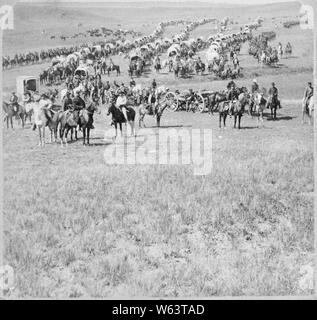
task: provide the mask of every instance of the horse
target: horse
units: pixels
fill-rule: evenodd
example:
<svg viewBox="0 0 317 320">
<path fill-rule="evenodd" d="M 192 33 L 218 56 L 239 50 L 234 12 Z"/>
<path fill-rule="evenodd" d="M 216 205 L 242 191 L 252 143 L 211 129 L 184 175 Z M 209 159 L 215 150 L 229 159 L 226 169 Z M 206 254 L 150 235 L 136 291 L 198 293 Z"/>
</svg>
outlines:
<svg viewBox="0 0 317 320">
<path fill-rule="evenodd" d="M 121 66 L 117 65 L 111 64 L 113 65 L 110 65 L 107 67 L 106 68 L 108 76 L 110 76 L 110 72 L 112 71 L 116 71 L 117 72 L 117 76 L 121 75 L 120 74 L 120 67 Z"/>
<path fill-rule="evenodd" d="M 122 137 L 122 123 L 126 123 L 126 120 L 123 113 L 120 109 L 116 107 L 114 103 L 111 103 L 110 108 L 109 106 L 107 114 L 109 117 L 110 113 L 112 115 L 112 119 L 115 129 L 115 139 L 117 136 L 117 131 L 118 123 L 120 129 L 121 135 Z M 131 106 L 126 106 L 127 112 L 127 119 L 131 129 L 131 136 L 135 135 L 135 122 L 134 124 L 136 112 L 135 111 Z"/>
<path fill-rule="evenodd" d="M 270 108 L 271 112 L 271 118 L 274 120 L 278 119 L 277 118 L 276 112 L 277 114 L 277 108 L 280 107 L 280 101 L 276 98 L 272 98 L 268 101 L 267 106 L 267 108 Z"/>
<path fill-rule="evenodd" d="M 40 108 L 38 102 L 34 102 L 33 104 L 32 102 L 30 108 L 32 108 L 34 112 L 34 123 L 37 128 L 38 128 L 39 138 L 39 146 L 44 147 L 45 145 L 45 127 L 47 126 L 49 129 L 51 134 L 50 135 L 50 141 L 52 144 L 53 140 L 53 133 L 55 142 L 57 139 L 57 128 L 59 121 L 61 113 L 61 106 L 57 105 L 52 106 L 50 109 L 46 108 L 47 107 Z"/>
<path fill-rule="evenodd" d="M 18 104 L 17 103 L 14 107 L 12 104 L 5 102 L 3 102 L 3 110 L 5 114 L 3 120 L 7 122 L 7 129 L 9 129 L 9 121 L 11 125 L 12 130 L 13 128 L 13 117 L 15 117 L 20 120 L 21 120 L 22 126 L 22 128 L 24 128 L 26 113 L 25 109 L 22 105 Z"/>
<path fill-rule="evenodd" d="M 222 101 L 218 103 L 219 121 L 219 128 L 221 128 L 221 125 L 223 119 L 223 125 L 225 129 L 226 125 L 226 119 L 229 113 L 230 107 L 230 101 L 225 100 L 227 101 Z"/>
<path fill-rule="evenodd" d="M 225 93 L 216 92 L 210 95 L 209 94 L 208 101 L 208 111 L 209 115 L 212 115 L 214 111 L 216 111 L 218 107 L 220 102 L 228 101 L 227 96 Z"/>
<path fill-rule="evenodd" d="M 98 105 L 95 103 L 90 103 L 85 109 L 81 110 L 80 115 L 79 113 L 80 122 L 83 134 L 83 145 L 86 145 L 86 137 L 87 139 L 87 145 L 89 145 L 90 131 L 93 121 L 93 115 L 96 110 L 100 115 L 100 111 L 98 111 Z"/>
<path fill-rule="evenodd" d="M 246 105 L 250 106 L 250 99 L 249 94 L 245 91 L 239 95 L 238 100 L 233 101 L 231 104 L 231 110 L 230 108 L 231 113 L 234 117 L 234 128 L 236 128 L 237 121 L 238 119 L 238 129 L 241 129 L 241 119 L 245 110 Z"/>
<path fill-rule="evenodd" d="M 74 111 L 68 110 L 62 112 L 59 119 L 60 129 L 59 131 L 60 135 L 61 143 L 61 147 L 63 147 L 63 144 L 68 145 L 67 138 L 68 132 L 71 130 L 75 129 L 75 138 L 77 141 L 77 133 L 76 129 L 79 123 L 79 110 Z M 72 139 L 72 134 L 71 136 L 71 141 Z"/>
<path fill-rule="evenodd" d="M 253 96 L 254 102 L 254 106 L 255 110 L 254 111 L 257 115 L 257 122 L 259 127 L 259 122 L 261 122 L 263 126 L 263 120 L 264 122 L 263 116 L 265 108 L 266 108 L 267 100 L 264 98 L 263 93 L 256 92 Z"/>
<path fill-rule="evenodd" d="M 305 115 L 307 115 L 309 119 L 309 123 L 312 124 L 313 122 L 313 116 L 312 114 L 314 110 L 314 99 L 312 96 L 307 102 L 304 98 L 303 100 L 302 107 L 302 121 L 303 125 L 305 123 L 304 118 L 305 120 Z"/>
</svg>

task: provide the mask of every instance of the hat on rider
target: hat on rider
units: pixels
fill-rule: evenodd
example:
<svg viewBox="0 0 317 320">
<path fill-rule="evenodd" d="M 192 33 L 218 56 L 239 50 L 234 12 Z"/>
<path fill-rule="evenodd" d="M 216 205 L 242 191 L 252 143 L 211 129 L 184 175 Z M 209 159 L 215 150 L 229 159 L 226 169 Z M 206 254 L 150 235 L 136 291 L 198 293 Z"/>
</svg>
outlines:
<svg viewBox="0 0 317 320">
<path fill-rule="evenodd" d="M 257 83 L 257 79 L 253 79 L 253 82 L 256 83 Z"/>
</svg>

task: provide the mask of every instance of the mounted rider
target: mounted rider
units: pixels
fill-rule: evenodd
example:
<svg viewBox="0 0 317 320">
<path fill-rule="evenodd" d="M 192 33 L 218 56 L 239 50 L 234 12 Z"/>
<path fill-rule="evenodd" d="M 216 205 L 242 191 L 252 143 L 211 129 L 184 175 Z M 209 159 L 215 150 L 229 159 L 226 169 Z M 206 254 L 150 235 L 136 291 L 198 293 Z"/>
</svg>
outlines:
<svg viewBox="0 0 317 320">
<path fill-rule="evenodd" d="M 13 108 L 14 112 L 17 112 L 18 110 L 18 97 L 15 92 L 12 92 L 11 94 L 10 101 L 9 99 L 10 104 Z"/>
<path fill-rule="evenodd" d="M 304 107 L 307 108 L 309 106 L 310 100 L 313 96 L 314 92 L 314 89 L 311 82 L 308 82 L 308 85 L 305 90 L 304 95 Z"/>
<path fill-rule="evenodd" d="M 71 93 L 72 92 L 68 91 L 66 93 L 66 98 L 64 99 L 63 106 L 63 111 L 65 111 L 69 110 L 73 108 L 73 100 L 71 98 Z"/>
<path fill-rule="evenodd" d="M 80 120 L 80 114 L 81 110 L 83 110 L 86 106 L 85 101 L 81 98 L 80 93 L 79 91 L 76 91 L 74 92 L 75 96 L 73 100 L 73 112 L 75 120 L 78 124 L 77 129 L 78 132 L 80 129 L 80 125 L 81 127 Z"/>
<path fill-rule="evenodd" d="M 277 105 L 280 109 L 281 107 L 280 102 L 278 98 L 278 91 L 277 87 L 276 87 L 274 82 L 273 81 L 271 88 L 270 87 L 268 94 L 269 92 L 269 97 L 266 106 L 268 109 L 271 104 Z"/>
<path fill-rule="evenodd" d="M 252 96 L 259 91 L 259 86 L 257 80 L 258 79 L 253 79 L 252 86 L 251 85 L 251 90 Z"/>
<path fill-rule="evenodd" d="M 152 89 L 151 87 L 148 99 L 148 104 L 149 104 L 152 111 L 152 114 L 155 115 L 156 113 L 157 102 L 157 98 L 158 94 L 156 88 L 156 81 L 154 87 L 152 82 Z M 153 81 L 155 81 L 154 79 Z"/>
<path fill-rule="evenodd" d="M 124 91 L 123 90 L 119 90 L 119 96 L 117 98 L 115 105 L 118 109 L 122 111 L 123 114 L 126 121 L 127 122 L 128 122 L 127 113 L 127 108 L 126 110 L 127 102 L 127 98 Z"/>
</svg>

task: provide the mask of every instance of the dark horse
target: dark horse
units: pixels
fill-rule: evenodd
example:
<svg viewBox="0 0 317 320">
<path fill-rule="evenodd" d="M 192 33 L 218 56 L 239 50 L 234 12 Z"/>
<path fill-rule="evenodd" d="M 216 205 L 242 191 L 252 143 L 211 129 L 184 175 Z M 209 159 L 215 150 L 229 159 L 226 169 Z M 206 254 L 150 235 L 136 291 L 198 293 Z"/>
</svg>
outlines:
<svg viewBox="0 0 317 320">
<path fill-rule="evenodd" d="M 228 98 L 226 93 L 225 93 L 216 92 L 210 95 L 209 94 L 208 101 L 208 110 L 209 116 L 211 113 L 212 115 L 214 111 L 216 111 L 219 106 L 220 103 L 223 102 L 228 101 Z"/>
<path fill-rule="evenodd" d="M 223 122 L 224 129 L 226 126 L 226 120 L 229 113 L 230 107 L 230 101 L 220 101 L 222 102 L 218 103 L 219 121 L 219 128 L 221 128 L 222 120 Z"/>
<path fill-rule="evenodd" d="M 277 98 L 272 98 L 268 101 L 267 106 L 267 108 L 270 108 L 271 112 L 271 117 L 274 121 L 275 120 L 277 119 L 277 108 L 280 108 L 281 107 L 280 102 Z"/>
<path fill-rule="evenodd" d="M 115 129 L 115 133 L 116 131 L 115 137 L 117 137 L 117 131 L 118 123 L 120 129 L 121 135 L 122 137 L 122 123 L 126 123 L 126 120 L 122 111 L 118 108 L 112 103 L 108 109 L 108 114 L 107 112 L 108 117 L 111 113 L 112 117 L 112 119 Z M 132 107 L 128 106 L 126 107 L 127 111 L 127 118 L 131 128 L 131 135 L 135 135 L 135 125 L 134 123 L 136 114 L 135 110 Z"/>
<path fill-rule="evenodd" d="M 109 65 L 107 68 L 107 72 L 108 76 L 110 76 L 110 72 L 112 71 L 116 71 L 117 72 L 117 76 L 120 75 L 120 69 L 119 65 Z"/>
<path fill-rule="evenodd" d="M 81 110 L 80 115 L 79 113 L 80 122 L 83 134 L 83 145 L 86 145 L 86 138 L 87 140 L 87 145 L 89 145 L 90 131 L 92 127 L 93 119 L 93 115 L 96 110 L 98 113 L 98 109 L 97 104 L 92 102 L 85 109 Z"/>
<path fill-rule="evenodd" d="M 3 120 L 7 122 L 7 129 L 9 129 L 9 121 L 11 125 L 12 130 L 13 128 L 13 117 L 15 117 L 20 120 L 21 120 L 22 124 L 22 128 L 24 128 L 25 121 L 26 117 L 26 112 L 23 106 L 22 106 L 18 104 L 15 106 L 6 102 L 3 102 L 4 119 Z"/>
<path fill-rule="evenodd" d="M 231 107 L 230 113 L 234 116 L 234 128 L 236 128 L 237 122 L 238 119 L 238 129 L 241 129 L 241 119 L 243 115 L 243 114 L 246 110 L 246 106 L 248 106 L 248 110 L 250 110 L 251 98 L 247 91 L 248 90 L 244 87 L 239 90 L 241 92 L 238 98 L 238 100 L 232 102 Z"/>
</svg>

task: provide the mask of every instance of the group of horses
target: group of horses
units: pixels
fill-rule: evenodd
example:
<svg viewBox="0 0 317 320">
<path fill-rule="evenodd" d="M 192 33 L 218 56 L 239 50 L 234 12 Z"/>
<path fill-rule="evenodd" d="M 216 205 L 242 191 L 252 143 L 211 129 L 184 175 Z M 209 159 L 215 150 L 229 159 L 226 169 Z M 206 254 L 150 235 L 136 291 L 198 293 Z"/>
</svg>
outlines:
<svg viewBox="0 0 317 320">
<path fill-rule="evenodd" d="M 249 54 L 254 56 L 258 61 L 262 68 L 265 65 L 273 66 L 277 67 L 277 63 L 281 60 L 284 54 L 286 58 L 290 57 L 292 53 L 292 45 L 288 42 L 284 51 L 281 44 L 278 45 L 278 48 L 274 48 L 268 44 L 269 38 L 262 34 L 256 37 L 255 37 L 250 41 Z"/>
<path fill-rule="evenodd" d="M 269 104 L 262 91 L 256 92 L 252 94 L 248 91 L 246 87 L 243 87 L 225 91 L 212 93 L 208 98 L 208 108 L 211 115 L 217 110 L 219 114 L 219 127 L 223 126 L 226 127 L 226 120 L 228 115 L 234 116 L 234 128 L 236 128 L 237 122 L 239 130 L 241 127 L 241 119 L 244 113 L 247 113 L 250 117 L 256 116 L 258 125 L 263 124 L 264 120 L 264 112 L 266 108 L 269 108 L 271 112 L 271 118 L 276 121 L 277 117 L 277 110 L 280 105 L 279 101 L 273 99 Z"/>
</svg>

